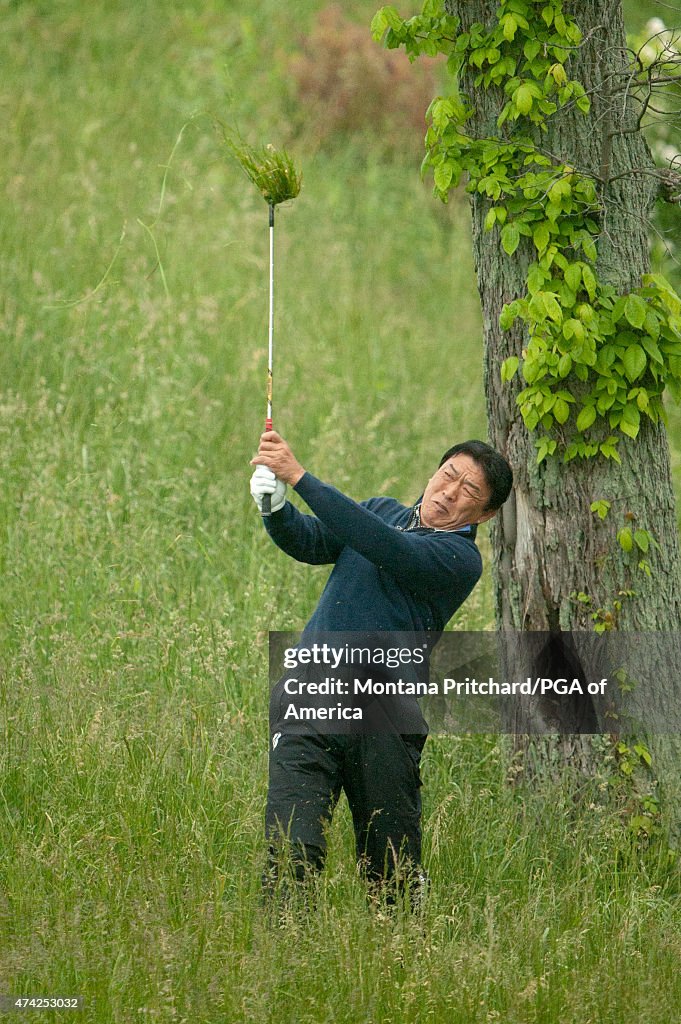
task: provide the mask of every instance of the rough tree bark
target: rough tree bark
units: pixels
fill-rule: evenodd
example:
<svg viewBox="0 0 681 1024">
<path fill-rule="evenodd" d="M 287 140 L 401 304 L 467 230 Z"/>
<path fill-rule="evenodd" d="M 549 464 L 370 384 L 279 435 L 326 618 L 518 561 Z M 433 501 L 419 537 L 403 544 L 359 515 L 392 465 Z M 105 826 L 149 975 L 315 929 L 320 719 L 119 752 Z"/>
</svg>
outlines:
<svg viewBox="0 0 681 1024">
<path fill-rule="evenodd" d="M 643 417 L 638 439 L 620 441 L 621 466 L 605 458 L 577 459 L 567 464 L 551 457 L 537 466 L 534 440 L 522 422 L 515 400 L 523 382 L 501 383 L 500 366 L 509 355 L 521 355 L 524 342 L 521 328 L 502 333 L 498 318 L 504 304 L 525 293 L 524 280 L 531 253 L 529 245 L 507 258 L 499 243 L 498 229 L 486 233 L 482 227 L 489 205 L 484 196 L 472 198 L 473 245 L 484 321 L 485 385 L 491 442 L 508 456 L 515 470 L 515 493 L 493 525 L 498 628 L 524 631 L 593 630 L 589 610 L 610 607 L 620 591 L 636 590 L 635 598 L 624 598 L 617 620 L 618 630 L 673 632 L 679 628 L 681 607 L 678 539 L 668 446 L 664 429 Z M 574 11 L 585 41 L 568 63 L 570 77 L 581 81 L 593 102 L 589 116 L 573 110 L 555 115 L 541 145 L 566 163 L 592 172 L 603 181 L 600 190 L 604 213 L 598 247 L 599 277 L 622 293 L 638 286 L 648 267 L 647 219 L 657 197 L 658 179 L 646 173 L 624 173 L 631 168 L 652 169 L 651 153 L 637 125 L 639 108 L 626 91 L 625 39 L 621 3 L 610 0 L 582 0 Z M 662 547 L 651 559 L 653 578 L 627 568 L 617 553 L 615 534 L 625 518 L 650 531 Z M 477 137 L 498 136 L 496 120 L 504 101 L 499 90 L 476 88 L 464 74 L 459 85 L 476 110 L 466 129 Z M 648 737 L 659 776 L 664 780 L 667 807 L 679 808 L 680 735 Z M 494 24 L 497 0 L 446 0 L 447 11 L 459 18 L 463 32 L 473 23 Z M 665 692 L 649 693 L 644 699 L 681 709 L 681 681 L 662 665 L 658 682 Z M 571 736 L 560 740 L 563 755 L 588 767 L 592 749 L 585 737 Z M 608 499 L 613 507 L 603 524 L 589 510 L 595 499 Z M 537 708 L 522 706 L 514 723 L 520 734 Z M 593 598 L 589 609 L 574 599 L 575 592 L 585 592 Z M 602 732 L 609 727 L 595 708 Z"/>
</svg>

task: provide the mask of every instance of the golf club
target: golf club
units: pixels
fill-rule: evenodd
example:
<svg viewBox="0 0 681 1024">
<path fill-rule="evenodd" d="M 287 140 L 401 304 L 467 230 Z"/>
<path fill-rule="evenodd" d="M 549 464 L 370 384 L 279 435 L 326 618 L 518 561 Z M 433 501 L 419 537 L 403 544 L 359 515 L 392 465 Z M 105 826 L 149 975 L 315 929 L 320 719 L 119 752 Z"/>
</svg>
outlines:
<svg viewBox="0 0 681 1024">
<path fill-rule="evenodd" d="M 274 222 L 275 206 L 296 198 L 300 191 L 302 179 L 291 158 L 284 150 L 276 150 L 271 144 L 257 151 L 240 140 L 236 141 L 222 127 L 226 141 L 243 170 L 258 189 L 269 206 L 269 310 L 268 337 L 267 402 L 265 430 L 273 430 L 272 408 L 274 339 Z M 262 497 L 262 515 L 271 515 L 271 495 L 267 494 Z"/>
</svg>

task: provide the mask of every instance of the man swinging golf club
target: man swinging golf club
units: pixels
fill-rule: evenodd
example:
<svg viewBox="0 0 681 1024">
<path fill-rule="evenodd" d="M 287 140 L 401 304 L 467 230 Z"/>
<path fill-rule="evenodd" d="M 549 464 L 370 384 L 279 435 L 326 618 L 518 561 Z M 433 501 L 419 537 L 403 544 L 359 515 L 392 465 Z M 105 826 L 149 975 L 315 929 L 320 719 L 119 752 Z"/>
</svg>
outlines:
<svg viewBox="0 0 681 1024">
<path fill-rule="evenodd" d="M 305 632 L 383 631 L 439 634 L 481 576 L 481 559 L 475 543 L 476 526 L 492 518 L 511 492 L 512 472 L 506 460 L 487 444 L 473 439 L 449 449 L 428 481 L 421 499 L 410 508 L 387 496 L 357 503 L 305 470 L 285 440 L 275 430 L 266 430 L 261 437 L 250 489 L 261 513 L 265 495 L 270 495 L 270 511 L 262 520 L 273 542 L 294 559 L 312 564 L 333 563 L 334 567 Z M 277 842 L 285 834 L 296 877 L 302 881 L 310 870 L 321 870 L 325 855 L 325 830 L 341 790 L 345 791 L 352 815 L 358 856 L 369 882 L 394 883 L 399 866 L 408 865 L 400 877 L 419 878 L 421 854 L 421 812 L 419 763 L 427 726 L 422 733 L 383 731 L 372 734 L 292 734 L 281 719 L 280 700 L 273 701 L 270 716 L 270 763 L 266 823 L 273 865 L 276 861 Z M 286 499 L 287 485 L 293 488 L 315 514 L 305 516 Z"/>
</svg>

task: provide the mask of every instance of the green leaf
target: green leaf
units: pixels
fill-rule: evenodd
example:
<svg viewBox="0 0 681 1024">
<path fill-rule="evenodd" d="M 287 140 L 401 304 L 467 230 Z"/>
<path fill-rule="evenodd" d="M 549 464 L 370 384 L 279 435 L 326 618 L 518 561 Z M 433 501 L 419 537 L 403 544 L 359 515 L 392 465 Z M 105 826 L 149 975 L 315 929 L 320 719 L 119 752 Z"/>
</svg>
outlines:
<svg viewBox="0 0 681 1024">
<path fill-rule="evenodd" d="M 557 441 L 544 436 L 538 440 L 537 445 L 538 454 L 537 457 L 537 464 L 539 464 L 549 455 L 554 455 L 557 447 Z"/>
<path fill-rule="evenodd" d="M 585 287 L 589 295 L 590 300 L 593 302 L 597 292 L 597 281 L 594 273 L 592 269 L 589 265 L 585 264 L 583 267 L 582 275 Z"/>
<path fill-rule="evenodd" d="M 660 331 L 660 325 L 657 312 L 650 308 L 646 316 L 644 327 L 646 334 L 656 341 L 659 339 Z"/>
<path fill-rule="evenodd" d="M 527 282 L 527 287 L 530 294 L 534 295 L 539 291 L 541 291 L 547 280 L 547 275 L 535 262 L 531 267 L 528 273 Z"/>
<path fill-rule="evenodd" d="M 670 377 L 666 383 L 667 388 L 673 399 L 677 403 L 681 402 L 681 385 L 678 380 Z"/>
<path fill-rule="evenodd" d="M 587 303 L 581 303 L 576 307 L 576 312 L 581 322 L 588 324 L 592 323 L 597 316 L 593 307 Z"/>
<path fill-rule="evenodd" d="M 581 232 L 581 238 L 582 248 L 588 259 L 595 263 L 597 259 L 597 249 L 593 238 L 586 232 Z"/>
<path fill-rule="evenodd" d="M 518 87 L 513 95 L 513 100 L 517 108 L 522 114 L 527 115 L 533 107 L 533 97 L 529 87 L 526 83 Z"/>
<path fill-rule="evenodd" d="M 634 327 L 639 328 L 643 327 L 648 309 L 646 302 L 638 295 L 631 293 L 627 298 L 624 312 L 627 320 Z"/>
<path fill-rule="evenodd" d="M 517 371 L 519 363 L 519 360 L 517 356 L 512 356 L 503 361 L 501 368 L 501 379 L 503 382 L 507 382 L 511 380 Z"/>
<path fill-rule="evenodd" d="M 499 323 L 502 330 L 508 330 L 513 324 L 519 313 L 519 304 L 518 300 L 515 300 L 504 306 L 499 317 Z"/>
<path fill-rule="evenodd" d="M 541 371 L 542 369 L 540 365 L 535 359 L 525 358 L 522 368 L 522 374 L 525 380 L 529 384 L 533 383 L 538 379 L 545 375 Z"/>
<path fill-rule="evenodd" d="M 598 515 L 602 521 L 606 518 L 611 507 L 611 503 L 605 500 L 597 500 L 590 504 L 590 510 Z"/>
<path fill-rule="evenodd" d="M 544 208 L 545 216 L 554 224 L 562 212 L 562 206 L 558 203 L 552 202 L 548 202 Z"/>
<path fill-rule="evenodd" d="M 633 547 L 633 538 L 631 530 L 629 527 L 622 527 L 617 534 L 617 539 L 623 551 L 627 552 L 627 553 L 631 551 Z"/>
<path fill-rule="evenodd" d="M 447 191 L 451 183 L 453 174 L 453 170 L 452 165 L 448 162 L 436 166 L 434 173 L 434 179 L 436 187 L 443 192 Z"/>
<path fill-rule="evenodd" d="M 641 335 L 641 343 L 644 349 L 653 360 L 661 365 L 664 365 L 664 360 L 659 348 L 654 339 L 647 334 Z"/>
<path fill-rule="evenodd" d="M 504 38 L 509 42 L 513 40 L 518 27 L 518 23 L 513 16 L 509 14 L 503 18 L 503 25 L 502 23 Z"/>
<path fill-rule="evenodd" d="M 376 13 L 372 19 L 370 29 L 372 37 L 376 41 L 380 41 L 380 40 L 388 25 L 387 19 L 385 13 L 385 9 L 381 8 Z"/>
<path fill-rule="evenodd" d="M 548 226 L 544 220 L 535 229 L 533 235 L 533 241 L 539 253 L 541 254 L 548 244 L 550 239 L 550 234 Z"/>
<path fill-rule="evenodd" d="M 572 367 L 572 358 L 569 354 L 565 354 L 560 357 L 557 368 L 558 369 L 558 373 L 561 378 L 565 378 L 569 374 Z"/>
<path fill-rule="evenodd" d="M 574 46 L 578 46 L 582 39 L 582 34 L 577 23 L 572 22 L 567 25 L 566 32 L 566 36 Z"/>
<path fill-rule="evenodd" d="M 644 388 L 640 388 L 637 395 L 636 400 L 637 406 L 641 412 L 647 412 L 649 408 L 650 402 L 648 394 Z"/>
<path fill-rule="evenodd" d="M 563 315 L 561 307 L 554 294 L 546 292 L 548 293 L 542 293 L 542 304 L 546 315 L 556 323 L 562 323 Z"/>
<path fill-rule="evenodd" d="M 615 324 L 624 314 L 627 298 L 625 297 L 619 297 L 612 308 L 612 319 Z"/>
<path fill-rule="evenodd" d="M 395 7 L 390 5 L 382 8 L 380 13 L 382 13 L 388 26 L 396 32 L 400 32 L 403 27 L 404 23 Z"/>
<path fill-rule="evenodd" d="M 662 302 L 672 314 L 679 314 L 681 311 L 681 300 L 670 284 L 663 275 L 655 273 L 653 274 L 644 275 L 643 280 L 644 284 L 656 286 L 659 292 L 659 296 Z"/>
<path fill-rule="evenodd" d="M 549 198 L 555 202 L 567 197 L 571 195 L 572 191 L 572 187 L 569 181 L 564 176 L 555 181 L 549 191 Z"/>
<path fill-rule="evenodd" d="M 639 344 L 635 344 L 629 346 L 625 351 L 622 358 L 626 375 L 629 381 L 632 382 L 638 378 L 643 372 L 647 364 L 647 358 L 644 350 Z"/>
<path fill-rule="evenodd" d="M 496 221 L 496 208 L 492 207 L 488 212 L 485 219 L 484 226 L 486 231 L 492 230 L 495 225 Z"/>
<path fill-rule="evenodd" d="M 562 425 L 566 422 L 569 417 L 569 405 L 562 398 L 558 398 L 553 407 L 553 414 L 557 422 Z"/>
<path fill-rule="evenodd" d="M 595 406 L 591 405 L 583 407 L 577 419 L 576 425 L 579 432 L 583 432 L 593 424 L 596 419 L 597 415 Z"/>
<path fill-rule="evenodd" d="M 654 285 L 661 291 L 665 291 L 672 295 L 676 294 L 671 284 L 662 274 L 656 273 L 643 274 L 643 281 L 644 285 Z"/>
<path fill-rule="evenodd" d="M 523 411 L 523 419 L 529 431 L 535 430 L 539 422 L 539 416 L 535 409 L 528 412 Z"/>
<path fill-rule="evenodd" d="M 549 70 L 549 73 L 553 78 L 557 85 L 564 86 L 567 84 L 568 79 L 563 65 L 559 63 L 555 63 Z"/>
<path fill-rule="evenodd" d="M 540 51 L 542 47 L 541 42 L 535 39 L 528 39 L 525 44 L 523 52 L 528 61 L 533 61 Z"/>
<path fill-rule="evenodd" d="M 627 403 L 624 408 L 619 426 L 621 431 L 633 439 L 637 437 L 640 427 L 640 413 L 636 404 L 631 403 Z"/>
<path fill-rule="evenodd" d="M 649 535 L 647 531 L 641 529 L 634 531 L 634 541 L 639 548 L 643 553 L 647 553 L 649 549 Z"/>
<path fill-rule="evenodd" d="M 582 268 L 581 264 L 570 264 L 565 271 L 564 276 L 566 282 L 572 291 L 576 293 L 578 291 L 582 278 Z"/>
<path fill-rule="evenodd" d="M 636 743 L 633 747 L 634 752 L 649 766 L 653 765 L 652 764 L 652 758 L 649 751 L 645 745 L 641 743 Z"/>
<path fill-rule="evenodd" d="M 618 454 L 618 450 L 616 450 L 614 444 L 603 441 L 600 447 L 600 452 L 604 459 L 611 459 L 619 465 L 622 465 L 622 460 Z"/>
<path fill-rule="evenodd" d="M 501 240 L 502 246 L 508 255 L 513 255 L 517 248 L 520 240 L 520 235 L 517 223 L 512 221 L 503 226 L 501 233 Z"/>
<path fill-rule="evenodd" d="M 570 317 L 563 325 L 563 334 L 566 339 L 570 339 L 574 337 L 579 343 L 583 342 L 585 335 L 585 330 L 584 326 L 580 321 Z"/>
<path fill-rule="evenodd" d="M 616 359 L 616 349 L 611 345 L 605 345 L 600 350 L 597 359 L 596 367 L 599 372 L 605 375 L 610 376 L 608 371 Z"/>
</svg>

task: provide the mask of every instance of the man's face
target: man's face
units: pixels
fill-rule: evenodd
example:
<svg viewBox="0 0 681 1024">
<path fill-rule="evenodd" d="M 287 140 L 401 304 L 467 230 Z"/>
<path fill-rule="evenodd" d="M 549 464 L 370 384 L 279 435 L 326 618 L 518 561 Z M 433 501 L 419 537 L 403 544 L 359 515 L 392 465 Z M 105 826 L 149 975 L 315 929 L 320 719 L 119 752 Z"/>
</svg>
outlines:
<svg viewBox="0 0 681 1024">
<path fill-rule="evenodd" d="M 463 452 L 451 457 L 430 479 L 425 490 L 421 506 L 421 522 L 425 526 L 446 530 L 453 530 L 469 525 L 482 523 L 493 517 L 496 510 L 484 511 L 491 496 L 490 489 L 481 466 L 471 457 Z"/>
</svg>

